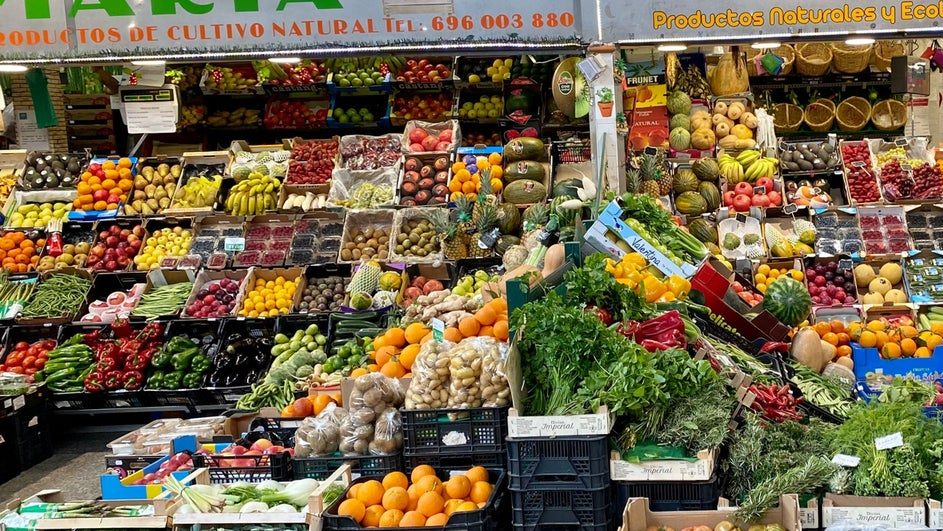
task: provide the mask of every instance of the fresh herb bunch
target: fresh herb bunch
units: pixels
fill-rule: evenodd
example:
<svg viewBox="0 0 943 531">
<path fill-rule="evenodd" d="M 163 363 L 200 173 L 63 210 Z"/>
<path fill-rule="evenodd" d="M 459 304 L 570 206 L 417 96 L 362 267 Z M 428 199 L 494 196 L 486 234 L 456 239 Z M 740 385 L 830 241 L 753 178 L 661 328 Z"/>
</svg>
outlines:
<svg viewBox="0 0 943 531">
<path fill-rule="evenodd" d="M 707 382 L 697 396 L 688 396 L 672 401 L 663 421 L 654 434 L 653 440 L 661 445 L 684 448 L 691 455 L 701 450 L 719 448 L 725 441 L 730 432 L 729 425 L 735 401 L 730 389 L 717 377 Z"/>
<path fill-rule="evenodd" d="M 601 253 L 596 253 L 586 258 L 582 267 L 573 268 L 567 272 L 565 277 L 566 291 L 565 300 L 575 306 L 586 305 L 592 305 L 609 310 L 619 320 L 627 319 L 640 320 L 650 317 L 653 312 L 641 296 L 626 285 L 617 281 L 613 275 L 606 270 L 606 260 L 607 256 Z"/>
<path fill-rule="evenodd" d="M 822 456 L 811 456 L 804 463 L 774 475 L 761 482 L 749 492 L 736 511 L 735 515 L 736 521 L 752 522 L 758 519 L 767 511 L 775 506 L 782 495 L 792 493 L 806 493 L 811 492 L 825 485 L 836 472 L 838 467 Z"/>
<path fill-rule="evenodd" d="M 669 397 L 666 391 L 667 378 L 656 370 L 654 360 L 651 354 L 636 343 L 617 335 L 615 348 L 604 352 L 605 358 L 593 367 L 577 391 L 574 399 L 565 410 L 574 412 L 595 411 L 601 405 L 607 405 L 611 414 L 620 417 L 638 418 L 646 411 L 661 409 Z M 682 355 L 690 359 L 686 352 L 680 351 Z"/>
</svg>

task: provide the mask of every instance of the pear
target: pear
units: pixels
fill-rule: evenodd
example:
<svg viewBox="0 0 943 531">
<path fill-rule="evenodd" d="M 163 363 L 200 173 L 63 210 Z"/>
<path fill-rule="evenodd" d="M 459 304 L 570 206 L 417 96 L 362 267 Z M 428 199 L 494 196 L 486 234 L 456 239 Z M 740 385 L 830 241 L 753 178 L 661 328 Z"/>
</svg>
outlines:
<svg viewBox="0 0 943 531">
<path fill-rule="evenodd" d="M 137 175 L 134 179 L 133 185 L 136 190 L 143 190 L 149 183 L 145 177 L 141 175 Z"/>
</svg>

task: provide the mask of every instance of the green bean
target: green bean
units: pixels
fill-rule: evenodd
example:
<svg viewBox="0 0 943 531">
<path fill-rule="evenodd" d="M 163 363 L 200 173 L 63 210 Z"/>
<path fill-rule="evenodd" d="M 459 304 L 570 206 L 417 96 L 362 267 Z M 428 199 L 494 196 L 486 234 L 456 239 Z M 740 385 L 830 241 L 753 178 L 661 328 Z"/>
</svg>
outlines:
<svg viewBox="0 0 943 531">
<path fill-rule="evenodd" d="M 53 274 L 47 279 L 41 282 L 33 292 L 33 296 L 23 310 L 22 315 L 26 317 L 55 317 L 74 314 L 81 305 L 85 298 L 87 292 L 91 285 L 91 281 L 82 277 L 68 274 Z"/>
<path fill-rule="evenodd" d="M 132 315 L 151 319 L 176 313 L 184 306 L 193 286 L 191 282 L 181 282 L 181 283 L 158 286 L 142 296 L 138 304 L 132 312 Z"/>
</svg>

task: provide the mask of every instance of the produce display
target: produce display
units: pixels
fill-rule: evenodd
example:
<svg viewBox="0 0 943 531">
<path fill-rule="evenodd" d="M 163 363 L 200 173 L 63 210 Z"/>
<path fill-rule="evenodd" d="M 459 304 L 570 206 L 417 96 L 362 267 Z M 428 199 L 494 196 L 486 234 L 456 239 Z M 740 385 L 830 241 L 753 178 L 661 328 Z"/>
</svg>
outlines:
<svg viewBox="0 0 943 531">
<path fill-rule="evenodd" d="M 138 224 L 125 228 L 120 224 L 114 223 L 99 232 L 96 242 L 91 248 L 85 265 L 94 270 L 115 271 L 128 269 L 142 248 L 145 232 L 142 225 Z"/>
<path fill-rule="evenodd" d="M 117 163 L 112 160 L 93 161 L 81 175 L 80 180 L 77 184 L 78 196 L 73 203 L 73 208 L 77 210 L 90 211 L 101 211 L 117 209 L 119 204 L 128 200 L 130 193 L 134 190 L 133 169 L 133 160 L 122 156 Z"/>
<path fill-rule="evenodd" d="M 161 163 L 155 166 L 146 161 L 139 169 L 133 181 L 133 189 L 130 196 L 131 200 L 124 205 L 124 214 L 128 216 L 151 215 L 160 213 L 171 205 L 171 201 L 175 194 L 178 180 L 182 172 L 182 166 L 176 164 Z M 121 201 L 127 201 L 126 197 Z"/>
<path fill-rule="evenodd" d="M 68 154 L 59 155 L 30 152 L 26 158 L 25 170 L 22 177 L 22 181 L 28 190 L 36 190 L 60 188 L 70 188 L 75 186 L 87 161 L 84 156 Z"/>
<path fill-rule="evenodd" d="M 6 226 L 13 229 L 26 228 L 44 228 L 51 219 L 66 220 L 73 205 L 63 202 L 47 203 L 39 204 L 26 204 L 18 206 L 14 212 L 10 215 Z"/>
</svg>

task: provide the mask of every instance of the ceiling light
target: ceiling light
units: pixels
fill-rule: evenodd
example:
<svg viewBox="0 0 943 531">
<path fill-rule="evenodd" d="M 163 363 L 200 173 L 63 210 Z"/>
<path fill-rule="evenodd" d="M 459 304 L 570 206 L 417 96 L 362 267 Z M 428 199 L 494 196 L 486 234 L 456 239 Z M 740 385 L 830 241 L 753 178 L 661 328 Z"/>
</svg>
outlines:
<svg viewBox="0 0 943 531">
<path fill-rule="evenodd" d="M 657 46 L 658 51 L 665 52 L 679 52 L 687 50 L 687 46 L 683 44 L 665 44 Z"/>
<path fill-rule="evenodd" d="M 781 46 L 781 42 L 770 41 L 772 42 L 757 42 L 752 44 L 750 48 L 757 50 L 769 49 L 773 49 L 777 48 Z"/>
<path fill-rule="evenodd" d="M 0 72 L 7 73 L 17 73 L 26 72 L 29 68 L 27 66 L 14 64 L 0 64 Z"/>
<path fill-rule="evenodd" d="M 269 59 L 270 62 L 280 64 L 293 64 L 301 62 L 301 59 L 297 57 L 274 57 Z"/>
<path fill-rule="evenodd" d="M 135 66 L 163 66 L 167 63 L 163 60 L 139 60 L 137 61 L 131 61 L 131 64 Z"/>
<path fill-rule="evenodd" d="M 845 40 L 845 44 L 851 46 L 861 46 L 870 45 L 875 43 L 875 39 L 870 37 L 854 37 Z"/>
</svg>

